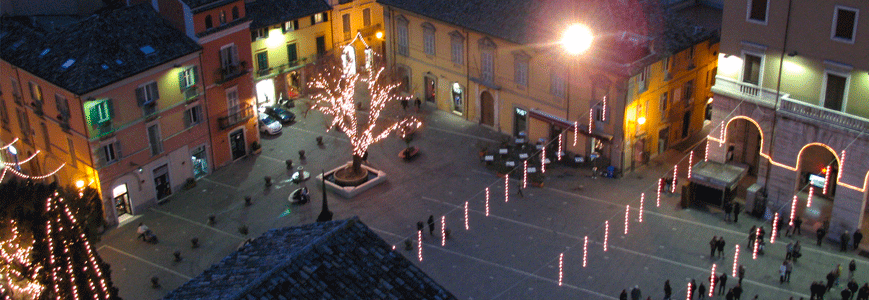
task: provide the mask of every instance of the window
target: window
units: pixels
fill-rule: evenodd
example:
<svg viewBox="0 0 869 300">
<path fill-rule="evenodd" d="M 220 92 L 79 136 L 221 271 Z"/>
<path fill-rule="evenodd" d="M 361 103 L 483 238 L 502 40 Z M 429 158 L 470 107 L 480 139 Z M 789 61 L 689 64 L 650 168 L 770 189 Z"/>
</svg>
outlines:
<svg viewBox="0 0 869 300">
<path fill-rule="evenodd" d="M 15 101 L 20 103 L 21 99 L 21 92 L 20 87 L 18 83 L 15 79 L 10 79 L 12 87 L 12 92 L 14 100 Z"/>
<path fill-rule="evenodd" d="M 291 65 L 295 65 L 298 60 L 297 47 L 298 46 L 294 43 L 287 45 L 287 59 L 290 64 Z"/>
<path fill-rule="evenodd" d="M 163 152 L 162 143 L 161 137 L 158 124 L 148 126 L 147 131 L 151 153 L 152 156 L 157 155 Z"/>
<path fill-rule="evenodd" d="M 822 92 L 822 99 L 824 99 L 823 107 L 838 111 L 844 111 L 844 101 L 847 92 L 848 76 L 844 74 L 838 74 L 827 71 L 825 74 L 825 88 Z"/>
<path fill-rule="evenodd" d="M 211 29 L 213 26 L 212 16 L 211 15 L 207 15 L 206 17 L 205 15 L 205 24 L 206 30 Z"/>
<path fill-rule="evenodd" d="M 669 73 L 670 69 L 671 56 L 666 56 L 662 61 L 662 71 L 666 73 Z"/>
<path fill-rule="evenodd" d="M 21 109 L 17 109 L 18 118 L 19 124 L 19 129 L 21 134 L 20 139 L 25 142 L 29 144 L 31 133 L 29 118 L 26 110 Z"/>
<path fill-rule="evenodd" d="M 366 8 L 364 9 L 363 10 L 363 26 L 366 27 L 371 26 L 371 12 L 370 8 Z"/>
<path fill-rule="evenodd" d="M 711 72 L 711 74 L 710 87 L 715 85 L 717 73 L 717 67 L 715 67 Z"/>
<path fill-rule="evenodd" d="M 235 20 L 239 18 L 239 10 L 237 6 L 234 6 L 232 9 L 232 19 Z"/>
<path fill-rule="evenodd" d="M 189 128 L 202 122 L 202 111 L 200 105 L 195 105 L 185 110 L 184 116 L 184 120 L 185 128 Z"/>
<path fill-rule="evenodd" d="M 744 63 L 742 75 L 742 82 L 758 85 L 760 85 L 761 74 L 761 70 L 763 57 L 760 55 L 745 53 L 743 58 Z"/>
<path fill-rule="evenodd" d="M 648 88 L 648 78 L 650 71 L 650 67 L 646 65 L 638 75 L 636 75 L 637 87 L 637 93 L 641 93 L 646 91 Z"/>
<path fill-rule="evenodd" d="M 105 123 L 111 120 L 112 116 L 112 105 L 111 100 L 106 99 L 98 102 L 92 106 L 89 112 L 92 121 L 92 125 L 97 125 Z"/>
<path fill-rule="evenodd" d="M 238 65 L 238 58 L 237 47 L 233 44 L 228 45 L 224 46 L 220 49 L 220 54 L 221 64 L 222 68 L 227 69 L 231 67 L 234 67 Z"/>
<path fill-rule="evenodd" d="M 514 70 L 515 68 L 514 80 L 517 85 L 526 86 L 528 85 L 528 69 L 529 57 L 523 53 L 519 53 L 514 56 Z"/>
<path fill-rule="evenodd" d="M 563 72 L 557 68 L 553 68 L 550 74 L 550 93 L 557 97 L 564 97 L 564 83 Z"/>
<path fill-rule="evenodd" d="M 686 107 L 688 107 L 690 103 L 693 103 L 693 91 L 694 93 L 693 84 L 693 80 L 689 80 L 691 81 L 686 82 L 683 87 L 683 93 L 684 91 L 683 97 L 685 104 Z"/>
<path fill-rule="evenodd" d="M 464 44 L 464 38 L 461 34 L 456 31 L 450 32 L 451 39 L 451 59 L 453 63 L 459 65 L 463 64 Z"/>
<path fill-rule="evenodd" d="M 853 43 L 855 36 L 857 27 L 858 9 L 839 6 L 836 6 L 834 13 L 832 28 L 832 39 L 845 42 Z"/>
<path fill-rule="evenodd" d="M 403 16 L 399 16 L 397 22 L 397 33 L 398 49 L 398 53 L 405 56 L 409 56 L 408 37 L 408 21 Z"/>
<path fill-rule="evenodd" d="M 197 81 L 197 68 L 198 67 L 194 66 L 183 70 L 179 72 L 179 86 L 182 92 L 188 88 L 196 85 Z"/>
<path fill-rule="evenodd" d="M 424 50 L 427 55 L 435 56 L 435 27 L 430 23 L 427 22 L 422 24 L 423 30 L 423 40 Z"/>
<path fill-rule="evenodd" d="M 325 36 L 317 36 L 315 40 L 316 48 L 318 57 L 324 55 L 326 52 Z"/>
<path fill-rule="evenodd" d="M 72 138 L 68 137 L 67 136 L 68 146 L 68 152 L 70 156 L 70 160 L 69 160 L 72 166 L 76 166 L 77 162 L 77 158 L 74 145 Z"/>
<path fill-rule="evenodd" d="M 321 13 L 318 13 L 311 16 L 311 21 L 312 25 L 324 22 L 328 20 L 327 16 L 325 12 Z"/>
<path fill-rule="evenodd" d="M 342 16 L 343 30 L 344 34 L 345 32 L 345 36 L 349 35 L 351 31 L 351 25 L 350 14 L 343 14 Z"/>
<path fill-rule="evenodd" d="M 662 121 L 666 120 L 666 112 L 668 105 L 667 106 L 668 100 L 668 94 L 665 90 L 660 96 L 659 105 L 660 110 L 659 114 Z"/>
<path fill-rule="evenodd" d="M 64 97 L 58 94 L 55 95 L 55 100 L 56 108 L 59 113 L 59 117 L 58 119 L 62 122 L 68 122 L 68 118 L 70 115 L 69 107 L 68 104 L 68 100 Z"/>
<path fill-rule="evenodd" d="M 226 24 L 226 15 L 224 11 L 221 11 L 219 15 L 219 19 L 220 25 L 222 25 Z"/>
<path fill-rule="evenodd" d="M 49 152 L 51 152 L 51 142 L 48 129 L 46 124 L 43 122 L 44 123 L 40 123 L 43 137 L 45 145 L 45 150 Z"/>
<path fill-rule="evenodd" d="M 748 20 L 764 24 L 767 22 L 768 8 L 769 0 L 748 0 L 747 17 Z"/>
<path fill-rule="evenodd" d="M 1 97 L 0 100 L 0 124 L 1 122 L 3 127 L 8 129 L 9 121 L 9 117 L 7 108 L 5 100 L 4 101 Z"/>
<path fill-rule="evenodd" d="M 119 159 L 120 155 L 119 151 L 120 149 L 120 145 L 117 141 L 103 145 L 101 148 L 101 157 L 104 163 L 103 166 L 108 165 L 115 162 Z"/>
<path fill-rule="evenodd" d="M 257 66 L 260 71 L 263 71 L 269 69 L 268 57 L 268 53 L 267 51 L 263 51 L 256 54 L 257 62 Z"/>
<path fill-rule="evenodd" d="M 136 90 L 136 96 L 139 106 L 142 106 L 152 104 L 159 99 L 159 93 L 157 83 L 154 81 L 150 82 L 150 83 L 140 86 Z"/>
<path fill-rule="evenodd" d="M 265 28 L 261 28 L 253 29 L 251 32 L 251 39 L 254 41 L 268 38 L 268 29 L 267 27 Z"/>
<path fill-rule="evenodd" d="M 282 24 L 282 32 L 284 33 L 291 32 L 299 28 L 298 21 L 299 20 L 290 20 L 292 21 L 287 21 Z"/>
<path fill-rule="evenodd" d="M 493 65 L 493 58 L 494 54 L 492 49 L 488 49 L 481 51 L 481 78 L 483 81 L 492 83 L 494 78 Z"/>
<path fill-rule="evenodd" d="M 29 86 L 31 95 L 31 99 L 38 105 L 41 106 L 42 104 L 43 98 L 41 88 L 39 85 L 33 82 L 29 82 Z"/>
</svg>

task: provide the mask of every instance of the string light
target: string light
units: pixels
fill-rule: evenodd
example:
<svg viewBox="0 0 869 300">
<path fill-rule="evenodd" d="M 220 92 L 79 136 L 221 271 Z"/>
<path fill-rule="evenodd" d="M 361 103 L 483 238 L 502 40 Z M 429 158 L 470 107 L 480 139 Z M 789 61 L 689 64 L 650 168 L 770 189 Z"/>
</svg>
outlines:
<svg viewBox="0 0 869 300">
<path fill-rule="evenodd" d="M 603 99 L 602 117 L 602 121 L 606 121 L 607 101 L 607 96 L 604 96 Z"/>
<path fill-rule="evenodd" d="M 725 127 L 724 121 L 723 120 L 720 124 L 720 134 L 719 143 L 719 147 L 723 146 L 724 137 Z"/>
<path fill-rule="evenodd" d="M 422 230 L 418 230 L 418 259 L 421 263 L 423 261 L 422 250 L 423 246 L 422 241 Z"/>
<path fill-rule="evenodd" d="M 7 144 L 0 147 L 0 150 L 3 150 L 8 148 L 18 141 L 19 141 L 19 138 L 15 137 L 11 142 Z"/>
<path fill-rule="evenodd" d="M 688 172 L 687 178 L 690 179 L 691 179 L 692 173 L 691 175 L 693 166 L 694 151 L 692 150 L 689 157 Z"/>
<path fill-rule="evenodd" d="M 626 205 L 625 213 L 625 217 L 624 224 L 625 224 L 624 229 L 624 235 L 626 235 L 628 234 L 629 224 L 629 219 L 630 205 Z"/>
<path fill-rule="evenodd" d="M 704 156 L 704 162 L 708 161 L 709 147 L 709 142 L 707 138 L 707 141 L 705 145 Z"/>
<path fill-rule="evenodd" d="M 814 187 L 810 186 L 809 192 L 807 200 L 807 203 L 806 208 L 811 207 L 813 195 L 814 193 Z"/>
<path fill-rule="evenodd" d="M 711 269 L 710 286 L 708 296 L 711 297 L 712 297 L 715 289 L 716 277 L 716 264 L 713 264 Z"/>
<path fill-rule="evenodd" d="M 559 272 L 558 285 L 561 286 L 562 286 L 563 276 L 563 261 L 564 253 L 561 253 L 559 257 Z"/>
<path fill-rule="evenodd" d="M 841 162 L 839 168 L 838 177 L 841 181 L 844 173 L 844 168 L 846 156 L 846 151 L 844 148 L 841 152 Z"/>
<path fill-rule="evenodd" d="M 509 202 L 509 173 L 505 175 L 505 203 L 508 202 Z"/>
<path fill-rule="evenodd" d="M 795 196 L 794 194 L 792 201 L 791 207 L 790 216 L 789 226 L 793 226 L 796 213 L 796 208 L 798 199 L 796 194 Z"/>
<path fill-rule="evenodd" d="M 733 262 L 732 273 L 732 277 L 737 277 L 737 271 L 739 255 L 739 248 L 740 248 L 739 244 L 736 244 L 735 247 L 734 257 Z"/>
<path fill-rule="evenodd" d="M 7 166 L 4 166 L 4 170 L 7 170 L 13 174 L 23 179 L 41 180 L 42 179 L 52 176 L 61 170 L 66 164 L 67 163 L 62 163 L 60 166 L 51 172 L 47 174 L 39 176 L 32 176 L 24 174 L 15 169 L 15 168 Z"/>
<path fill-rule="evenodd" d="M 563 147 L 563 133 L 560 133 L 558 137 L 558 147 L 557 160 L 560 161 L 561 161 L 562 157 Z"/>
<path fill-rule="evenodd" d="M 832 173 L 832 169 L 831 166 L 828 165 L 825 169 L 826 170 L 825 175 L 825 182 L 823 188 L 823 194 L 826 195 L 828 194 L 828 189 L 830 178 L 830 174 Z"/>
<path fill-rule="evenodd" d="M 656 201 L 656 207 L 660 207 L 661 193 L 662 193 L 663 185 L 663 178 L 659 178 L 658 183 Z"/>
<path fill-rule="evenodd" d="M 546 171 L 546 148 L 545 145 L 542 149 L 541 154 L 541 173 L 545 173 Z"/>
<path fill-rule="evenodd" d="M 37 151 L 30 156 L 23 160 L 22 160 L 15 162 L 4 162 L 2 163 L 6 166 L 17 166 L 22 165 L 28 162 L 37 156 L 41 151 L 42 150 L 35 150 Z"/>
<path fill-rule="evenodd" d="M 576 120 L 574 123 L 574 131 L 573 146 L 576 146 L 577 142 L 578 134 L 578 123 Z"/>
<path fill-rule="evenodd" d="M 642 223 L 643 221 L 644 201 L 644 197 L 645 199 L 644 193 L 641 193 L 641 198 L 640 202 L 639 215 L 638 219 L 639 223 Z"/>
<path fill-rule="evenodd" d="M 771 233 L 770 244 L 774 244 L 775 242 L 776 237 L 778 229 L 779 214 L 777 211 L 774 215 L 773 225 L 772 223 L 772 225 L 773 229 Z"/>
<path fill-rule="evenodd" d="M 441 242 L 442 247 L 445 246 L 446 240 L 446 227 L 445 216 L 442 216 L 441 223 L 441 228 L 442 244 Z"/>
<path fill-rule="evenodd" d="M 678 173 L 678 165 L 674 165 L 673 174 L 673 176 L 671 188 L 671 193 L 675 193 L 676 186 Z"/>
<path fill-rule="evenodd" d="M 464 206 L 465 224 L 465 229 L 468 230 L 469 230 L 469 205 L 468 201 L 466 201 Z"/>
<path fill-rule="evenodd" d="M 603 250 L 604 252 L 608 251 L 608 244 L 609 228 L 609 224 L 608 220 L 606 221 L 605 222 L 605 232 L 603 246 Z"/>
<path fill-rule="evenodd" d="M 688 282 L 687 286 L 686 295 L 686 300 L 692 300 L 693 297 L 692 296 L 693 291 L 691 282 Z"/>
<path fill-rule="evenodd" d="M 752 259 L 755 260 L 757 259 L 757 255 L 759 247 L 759 243 L 760 244 L 758 240 L 761 238 L 760 235 L 760 228 L 759 226 L 756 230 L 755 235 L 756 238 L 755 239 L 753 247 Z"/>
<path fill-rule="evenodd" d="M 593 109 L 589 109 L 589 117 L 588 132 L 590 136 L 592 134 L 593 116 Z"/>
<path fill-rule="evenodd" d="M 588 236 L 586 236 L 584 237 L 583 250 L 583 259 L 582 266 L 584 269 L 587 265 L 587 257 L 588 241 Z"/>
<path fill-rule="evenodd" d="M 488 217 L 489 215 L 489 202 L 490 196 L 489 187 L 486 187 L 485 190 L 485 216 Z"/>
<path fill-rule="evenodd" d="M 527 158 L 524 162 L 523 160 L 523 178 L 522 187 L 523 189 L 527 188 L 528 170 L 528 163 Z"/>
</svg>

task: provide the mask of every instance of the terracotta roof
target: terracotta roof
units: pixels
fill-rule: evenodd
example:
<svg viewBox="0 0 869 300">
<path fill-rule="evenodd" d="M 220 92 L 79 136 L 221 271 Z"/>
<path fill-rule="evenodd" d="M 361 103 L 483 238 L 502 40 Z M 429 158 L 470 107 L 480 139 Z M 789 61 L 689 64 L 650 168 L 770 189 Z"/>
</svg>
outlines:
<svg viewBox="0 0 869 300">
<path fill-rule="evenodd" d="M 355 217 L 350 219 L 318 223 L 270 230 L 264 234 L 167 295 L 164 299 L 421 299 L 457 299 L 453 295 L 440 286 L 373 232 Z"/>
<path fill-rule="evenodd" d="M 331 10 L 331 7 L 323 0 L 257 0 L 245 3 L 245 8 L 248 18 L 252 20 L 250 28 L 255 29 L 277 24 Z"/>
<path fill-rule="evenodd" d="M 43 79 L 79 95 L 89 92 L 201 49 L 199 45 L 162 19 L 149 5 L 145 3 L 103 12 L 84 18 L 78 22 L 52 30 L 31 26 L 33 22 L 27 17 L 3 17 L 0 21 L 0 58 Z"/>
</svg>

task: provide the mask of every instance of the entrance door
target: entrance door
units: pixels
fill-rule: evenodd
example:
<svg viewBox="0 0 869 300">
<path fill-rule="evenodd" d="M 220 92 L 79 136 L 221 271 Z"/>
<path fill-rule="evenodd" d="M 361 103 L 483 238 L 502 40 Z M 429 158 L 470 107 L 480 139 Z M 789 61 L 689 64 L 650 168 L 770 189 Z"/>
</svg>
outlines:
<svg viewBox="0 0 869 300">
<path fill-rule="evenodd" d="M 488 91 L 484 91 L 481 95 L 481 123 L 485 125 L 494 126 L 494 100 L 492 96 Z"/>
<path fill-rule="evenodd" d="M 691 111 L 686 111 L 683 117 L 682 128 L 682 138 L 683 138 L 687 137 L 689 132 L 690 126 L 691 115 Z"/>
<path fill-rule="evenodd" d="M 157 196 L 157 200 L 162 199 L 171 195 L 171 186 L 168 173 L 168 165 L 163 165 L 153 170 L 154 178 L 154 182 L 156 190 Z"/>
<path fill-rule="evenodd" d="M 525 133 L 527 125 L 527 116 L 528 112 L 526 110 L 519 108 L 515 108 L 514 113 L 513 136 L 516 137 L 520 137 L 520 133 Z"/>
<path fill-rule="evenodd" d="M 318 36 L 316 39 L 316 45 L 317 55 L 320 56 L 326 53 L 325 40 L 325 36 Z"/>
<path fill-rule="evenodd" d="M 244 133 L 243 129 L 239 129 L 234 132 L 230 134 L 230 146 L 232 154 L 232 159 L 235 160 L 240 158 L 246 155 L 246 149 Z"/>
<path fill-rule="evenodd" d="M 658 152 L 659 154 L 665 152 L 668 146 L 668 143 L 669 127 L 666 128 L 662 129 L 659 131 L 658 138 Z"/>
<path fill-rule="evenodd" d="M 117 185 L 113 190 L 114 201 L 116 208 L 117 213 L 119 218 L 123 216 L 128 214 L 132 214 L 129 196 L 126 184 Z"/>
<path fill-rule="evenodd" d="M 454 112 L 458 114 L 462 114 L 464 109 L 464 101 L 463 88 L 457 83 L 453 83 L 452 92 L 452 108 Z"/>
<path fill-rule="evenodd" d="M 425 100 L 426 102 L 435 103 L 436 99 L 436 95 L 435 80 L 431 77 L 426 76 L 424 79 L 425 89 Z"/>
<path fill-rule="evenodd" d="M 200 178 L 208 174 L 208 168 L 207 155 L 205 150 L 205 146 L 200 146 L 193 150 L 191 154 L 191 159 L 193 168 L 193 172 L 194 178 Z"/>
</svg>

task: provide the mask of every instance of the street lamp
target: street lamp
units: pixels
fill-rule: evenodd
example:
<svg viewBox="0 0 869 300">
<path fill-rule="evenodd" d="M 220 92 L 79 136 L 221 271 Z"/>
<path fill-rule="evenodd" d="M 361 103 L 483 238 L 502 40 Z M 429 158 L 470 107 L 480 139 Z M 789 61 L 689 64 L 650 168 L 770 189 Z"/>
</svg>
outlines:
<svg viewBox="0 0 869 300">
<path fill-rule="evenodd" d="M 591 30 L 585 24 L 571 24 L 563 34 L 561 42 L 565 50 L 569 53 L 573 55 L 581 54 L 589 49 L 593 40 L 593 36 Z"/>
</svg>

